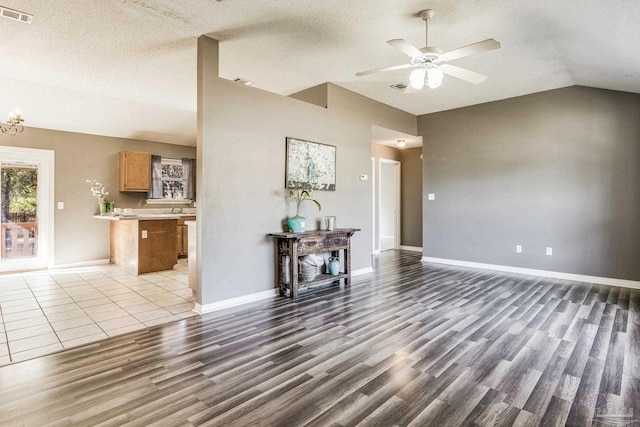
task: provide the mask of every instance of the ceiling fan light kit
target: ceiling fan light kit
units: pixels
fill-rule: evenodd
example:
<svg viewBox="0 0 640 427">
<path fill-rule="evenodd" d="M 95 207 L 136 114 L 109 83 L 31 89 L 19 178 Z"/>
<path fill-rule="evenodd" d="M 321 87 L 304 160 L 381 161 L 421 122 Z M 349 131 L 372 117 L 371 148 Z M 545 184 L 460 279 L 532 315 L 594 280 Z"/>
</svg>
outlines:
<svg viewBox="0 0 640 427">
<path fill-rule="evenodd" d="M 418 90 L 422 89 L 425 85 L 432 89 L 439 87 L 442 83 L 444 72 L 436 65 L 431 64 L 430 66 L 414 69 L 410 75 L 410 86 Z"/>
<path fill-rule="evenodd" d="M 485 75 L 449 64 L 441 64 L 446 62 L 472 55 L 500 48 L 500 42 L 493 39 L 489 39 L 446 52 L 438 48 L 428 46 L 428 22 L 436 13 L 431 9 L 420 11 L 419 16 L 425 21 L 426 33 L 425 41 L 426 47 L 419 49 L 403 39 L 394 39 L 386 42 L 411 58 L 410 63 L 355 73 L 357 77 L 375 73 L 411 68 L 415 68 L 410 75 L 409 84 L 404 93 L 410 93 L 421 89 L 426 86 L 432 89 L 439 87 L 443 80 L 444 74 L 478 85 L 488 79 Z"/>
</svg>

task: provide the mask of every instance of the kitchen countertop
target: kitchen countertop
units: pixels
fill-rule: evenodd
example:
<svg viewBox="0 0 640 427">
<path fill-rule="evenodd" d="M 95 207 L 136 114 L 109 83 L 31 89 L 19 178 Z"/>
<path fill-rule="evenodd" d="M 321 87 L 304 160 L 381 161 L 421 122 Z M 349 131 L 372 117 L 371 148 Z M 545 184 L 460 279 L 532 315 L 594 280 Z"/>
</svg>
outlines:
<svg viewBox="0 0 640 427">
<path fill-rule="evenodd" d="M 124 215 L 113 215 L 109 214 L 103 215 L 94 215 L 93 218 L 105 220 L 155 220 L 174 219 L 178 219 L 184 217 L 194 217 L 197 215 L 194 213 L 165 213 L 161 214 L 146 214 Z"/>
</svg>

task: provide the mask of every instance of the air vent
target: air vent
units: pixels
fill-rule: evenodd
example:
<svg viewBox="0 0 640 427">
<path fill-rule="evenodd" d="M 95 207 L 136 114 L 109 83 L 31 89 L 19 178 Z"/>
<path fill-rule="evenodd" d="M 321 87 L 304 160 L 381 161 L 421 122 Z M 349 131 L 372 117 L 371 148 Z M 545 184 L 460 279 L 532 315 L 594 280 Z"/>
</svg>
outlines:
<svg viewBox="0 0 640 427">
<path fill-rule="evenodd" d="M 404 83 L 398 83 L 396 84 L 390 86 L 390 87 L 397 90 L 402 91 L 404 91 L 407 87 L 408 86 Z"/>
<path fill-rule="evenodd" d="M 249 86 L 253 85 L 255 83 L 252 81 L 240 78 L 237 78 L 233 80 L 234 82 Z"/>
<path fill-rule="evenodd" d="M 14 10 L 1 6 L 0 7 L 0 16 L 9 19 L 19 21 L 24 23 L 31 24 L 33 19 L 32 15 Z"/>
</svg>

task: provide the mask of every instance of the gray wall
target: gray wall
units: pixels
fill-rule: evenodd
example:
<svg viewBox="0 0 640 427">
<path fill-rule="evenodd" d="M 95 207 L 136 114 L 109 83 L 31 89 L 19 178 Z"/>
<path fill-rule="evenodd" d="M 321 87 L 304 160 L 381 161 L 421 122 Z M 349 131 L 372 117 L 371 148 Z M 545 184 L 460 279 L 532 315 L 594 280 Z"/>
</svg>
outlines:
<svg viewBox="0 0 640 427">
<path fill-rule="evenodd" d="M 289 95 L 289 97 L 325 108 L 328 106 L 328 91 L 327 87 L 328 83 L 323 83 L 323 84 L 315 86 L 299 92 Z"/>
<path fill-rule="evenodd" d="M 359 269 L 371 266 L 372 201 L 371 182 L 358 180 L 361 173 L 371 174 L 371 125 L 374 124 L 412 134 L 416 132 L 416 117 L 331 84 L 327 85 L 328 109 L 229 81 L 217 77 L 218 42 L 204 36 L 199 39 L 198 60 L 199 122 L 198 151 L 201 166 L 198 170 L 199 193 L 198 214 L 200 248 L 199 257 L 199 303 L 207 304 L 274 288 L 274 246 L 267 233 L 282 230 L 282 221 L 295 212 L 295 205 L 288 199 L 284 188 L 285 160 L 285 137 L 290 136 L 337 146 L 337 190 L 333 192 L 315 192 L 322 205 L 321 213 L 310 203 L 302 208 L 313 230 L 324 215 L 337 215 L 337 226 L 363 228 L 353 238 L 353 268 Z"/>
<path fill-rule="evenodd" d="M 640 135 L 640 95 L 582 87 L 572 87 L 419 117 L 418 124 L 424 143 L 423 201 L 423 239 L 425 256 L 625 279 L 640 280 Z M 523 245 L 523 254 L 515 254 L 516 243 Z M 545 256 L 546 246 L 553 246 L 553 256 Z M 427 201 L 426 193 L 436 193 L 435 201 Z"/>
<path fill-rule="evenodd" d="M 420 159 L 422 152 L 422 148 L 401 149 L 401 190 L 402 194 L 401 201 L 401 244 L 405 246 L 422 247 L 422 159 Z"/>
<path fill-rule="evenodd" d="M 127 139 L 66 132 L 27 127 L 23 133 L 12 137 L 0 136 L 2 145 L 30 148 L 53 150 L 55 154 L 55 202 L 64 201 L 65 210 L 54 209 L 54 264 L 64 264 L 104 259 L 109 258 L 109 222 L 91 218 L 99 212 L 97 199 L 91 195 L 90 186 L 85 181 L 89 179 L 95 179 L 104 184 L 109 194 L 108 200 L 115 201 L 116 206 L 137 208 L 158 206 L 145 204 L 146 193 L 119 193 L 118 188 L 118 152 L 123 151 L 143 151 L 167 157 L 195 158 L 195 147 L 190 147 Z"/>
</svg>

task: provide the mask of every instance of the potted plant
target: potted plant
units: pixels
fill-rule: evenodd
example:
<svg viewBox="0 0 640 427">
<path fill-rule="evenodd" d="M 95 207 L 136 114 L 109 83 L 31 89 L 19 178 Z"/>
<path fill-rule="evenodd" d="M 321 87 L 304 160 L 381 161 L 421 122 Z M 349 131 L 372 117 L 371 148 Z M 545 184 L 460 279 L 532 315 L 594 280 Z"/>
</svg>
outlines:
<svg viewBox="0 0 640 427">
<path fill-rule="evenodd" d="M 312 197 L 311 193 L 312 189 L 301 188 L 298 188 L 289 190 L 289 197 L 293 198 L 296 202 L 296 216 L 288 218 L 288 225 L 291 231 L 295 233 L 300 233 L 305 231 L 306 223 L 306 218 L 300 215 L 300 206 L 302 202 L 306 201 L 310 201 L 314 202 L 320 212 L 321 210 L 321 204 L 317 200 Z"/>
</svg>

